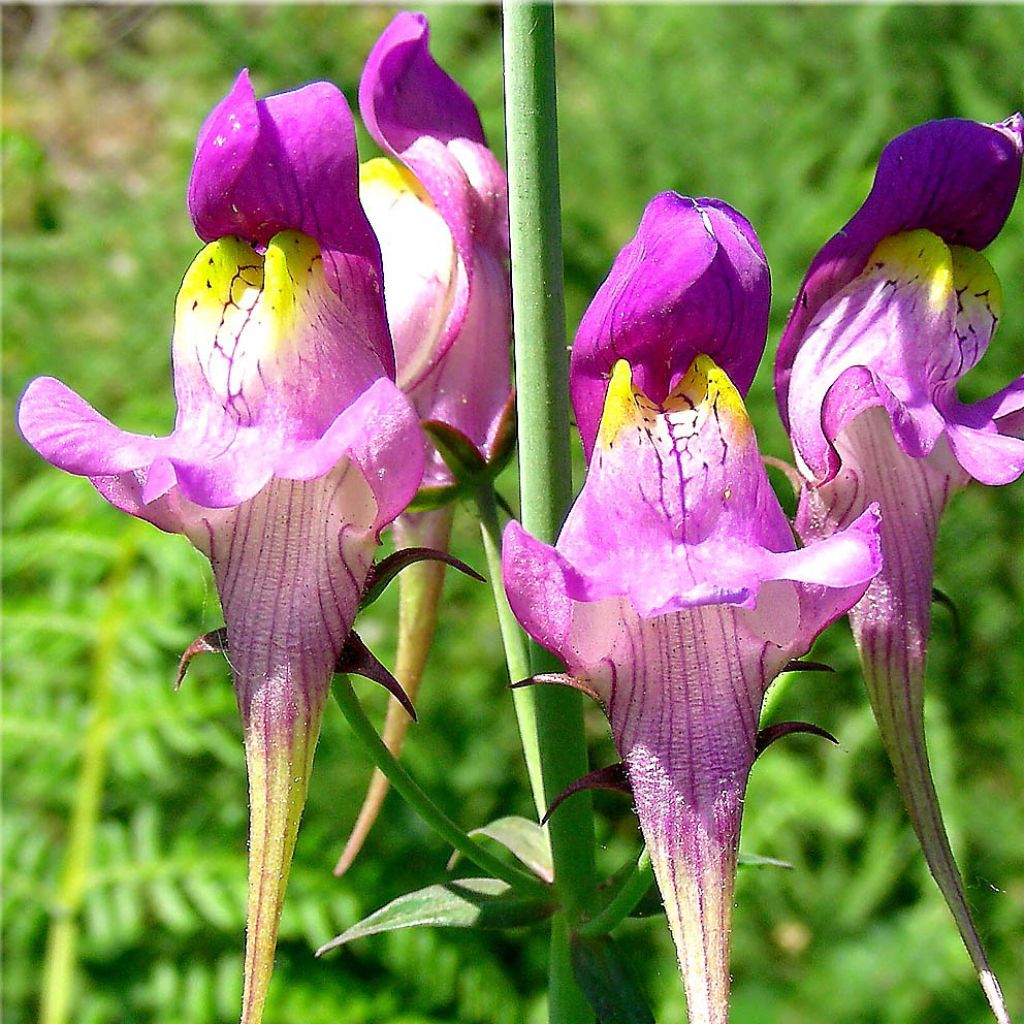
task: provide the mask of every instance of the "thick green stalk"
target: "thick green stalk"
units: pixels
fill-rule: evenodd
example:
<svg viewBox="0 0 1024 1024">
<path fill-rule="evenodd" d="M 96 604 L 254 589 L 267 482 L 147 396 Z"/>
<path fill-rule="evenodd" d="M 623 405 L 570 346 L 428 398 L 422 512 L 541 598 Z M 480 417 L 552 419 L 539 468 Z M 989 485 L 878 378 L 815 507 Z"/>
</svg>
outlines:
<svg viewBox="0 0 1024 1024">
<path fill-rule="evenodd" d="M 544 895 L 546 887 L 534 875 L 502 861 L 490 853 L 458 827 L 427 795 L 389 750 L 364 712 L 347 675 L 336 674 L 332 683 L 332 693 L 354 733 L 379 769 L 387 776 L 393 787 L 402 797 L 437 834 L 469 860 L 489 874 L 533 895 Z"/>
<path fill-rule="evenodd" d="M 570 929 L 563 912 L 552 917 L 550 942 L 548 1011 L 550 1024 L 562 1024 L 566 1022 L 585 1022 L 593 1020 L 594 1015 L 575 979 L 570 944 Z"/>
<path fill-rule="evenodd" d="M 515 347 L 522 520 L 524 528 L 543 541 L 554 542 L 572 498 L 567 360 L 565 350 L 558 158 L 553 5 L 506 0 L 503 10 L 514 339 Z M 578 693 L 552 687 L 530 688 L 518 706 L 526 749 L 535 741 L 541 753 L 541 772 L 545 804 L 588 770 L 581 702 Z M 595 881 L 593 813 L 588 794 L 575 795 L 554 814 L 549 824 L 556 884 L 570 927 L 587 912 L 594 898 Z M 573 982 L 564 972 L 551 970 L 550 1017 L 559 1024 L 589 1018 L 578 993 L 563 990 Z M 530 662 L 533 673 L 560 668 L 550 655 L 531 644 Z M 565 964 L 569 953 L 560 946 L 552 951 L 552 965 Z M 567 944 L 568 929 L 553 931 L 553 943 Z"/>
</svg>

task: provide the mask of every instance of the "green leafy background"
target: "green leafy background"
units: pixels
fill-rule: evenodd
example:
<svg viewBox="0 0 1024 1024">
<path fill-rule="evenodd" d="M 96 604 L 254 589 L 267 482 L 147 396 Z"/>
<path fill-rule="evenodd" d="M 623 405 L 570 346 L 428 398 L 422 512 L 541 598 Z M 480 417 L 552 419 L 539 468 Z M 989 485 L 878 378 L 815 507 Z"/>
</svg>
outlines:
<svg viewBox="0 0 1024 1024">
<path fill-rule="evenodd" d="M 197 246 L 183 202 L 195 131 L 244 64 L 263 93 L 329 77 L 354 98 L 362 61 L 393 7 L 4 7 L 4 236 L 5 460 L 4 1021 L 35 1021 L 50 931 L 72 940 L 69 1016 L 77 1024 L 206 1024 L 237 1019 L 245 880 L 245 782 L 238 721 L 224 663 L 202 658 L 178 694 L 171 687 L 177 655 L 196 634 L 221 624 L 207 566 L 186 542 L 114 513 L 84 483 L 43 466 L 12 429 L 17 397 L 31 376 L 58 374 L 123 426 L 164 433 L 173 419 L 167 350 L 175 289 Z M 1022 7 L 630 7 L 609 5 L 558 10 L 561 149 L 569 333 L 655 190 L 718 195 L 742 209 L 759 230 L 775 275 L 771 352 L 808 259 L 864 197 L 883 142 L 917 121 L 952 114 L 997 121 L 1021 106 Z M 841 737 L 839 750 L 805 737 L 777 745 L 755 769 L 746 806 L 744 849 L 792 862 L 793 870 L 745 868 L 738 888 L 734 960 L 736 1024 L 972 1024 L 989 1019 L 954 928 L 917 852 L 874 733 L 846 627 L 836 626 L 816 649 L 838 674 L 793 677 L 776 714 L 813 720 Z M 369 764 L 329 707 L 293 873 L 267 1021 L 300 1024 L 542 1021 L 547 947 L 540 933 L 404 932 L 370 938 L 316 961 L 311 950 L 400 893 L 443 879 L 448 850 L 394 797 L 351 873 L 339 882 L 330 873 L 369 777 Z M 971 490 L 959 497 L 943 523 L 937 581 L 958 605 L 964 634 L 957 640 L 947 611 L 937 608 L 928 705 L 929 736 L 947 820 L 973 905 L 1012 1006 L 1023 1014 L 1024 806 L 1022 494 L 1022 485 Z M 531 808 L 487 589 L 450 574 L 439 632 L 405 759 L 417 777 L 466 828 Z M 500 29 L 497 9 L 448 5 L 431 10 L 436 54 L 476 98 L 496 151 L 503 147 Z M 1005 285 L 1005 315 L 990 355 L 963 387 L 970 398 L 996 389 L 1024 366 L 1024 204 L 989 253 Z M 624 925 L 620 944 L 645 983 L 660 1020 L 681 1020 L 683 1001 L 663 920 L 648 919 Z M 599 793 L 601 865 L 609 874 L 637 849 L 629 801 Z M 766 452 L 787 455 L 765 360 L 749 401 Z M 360 631 L 388 663 L 396 603 L 391 592 L 365 616 Z M 467 509 L 456 525 L 456 552 L 475 565 L 483 563 Z M 588 717 L 595 766 L 614 757 L 598 711 Z M 366 687 L 366 702 L 379 717 L 385 696 Z"/>
</svg>

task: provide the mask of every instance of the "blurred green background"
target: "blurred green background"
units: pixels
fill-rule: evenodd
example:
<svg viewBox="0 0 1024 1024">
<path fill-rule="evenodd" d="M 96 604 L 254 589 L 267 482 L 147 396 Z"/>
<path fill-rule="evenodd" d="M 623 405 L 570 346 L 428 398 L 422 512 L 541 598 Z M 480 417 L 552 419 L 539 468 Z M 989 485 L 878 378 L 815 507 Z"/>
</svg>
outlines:
<svg viewBox="0 0 1024 1024">
<path fill-rule="evenodd" d="M 168 351 L 175 289 L 197 247 L 183 200 L 196 129 L 244 64 L 264 94 L 324 76 L 354 97 L 363 58 L 396 8 L 365 6 L 4 7 L 3 273 L 5 441 L 4 1021 L 35 1021 L 49 928 L 68 918 L 75 1024 L 207 1024 L 237 1020 L 245 883 L 245 783 L 239 724 L 224 663 L 203 658 L 178 694 L 170 686 L 182 647 L 222 621 L 205 562 L 186 542 L 114 513 L 84 483 L 44 466 L 12 429 L 17 397 L 30 377 L 59 375 L 125 428 L 165 433 L 173 420 Z M 558 10 L 561 151 L 569 333 L 654 191 L 718 195 L 740 208 L 760 231 L 775 279 L 770 355 L 807 261 L 867 193 L 878 152 L 891 136 L 926 118 L 959 115 L 994 122 L 1021 106 L 1024 7 L 690 7 L 608 5 Z M 734 1024 L 974 1024 L 989 1019 L 954 927 L 915 847 L 873 730 L 846 627 L 838 625 L 817 646 L 837 675 L 793 677 L 776 714 L 813 720 L 841 737 L 840 750 L 802 737 L 775 746 L 754 771 L 746 807 L 743 848 L 791 862 L 794 868 L 741 871 L 735 933 Z M 267 1022 L 314 1024 L 542 1021 L 547 947 L 541 933 L 479 934 L 422 930 L 367 939 L 317 962 L 310 950 L 398 894 L 442 878 L 448 850 L 393 796 L 356 867 L 340 882 L 329 874 L 365 789 L 370 766 L 329 706 L 291 884 Z M 972 488 L 956 500 L 943 525 L 937 582 L 958 604 L 963 635 L 936 609 L 927 722 L 938 784 L 971 901 L 1012 1007 L 1024 1014 L 1024 682 L 1024 483 L 1000 489 Z M 467 828 L 507 813 L 529 813 L 530 803 L 487 589 L 452 575 L 406 763 L 438 801 Z M 447 6 L 430 9 L 436 55 L 476 98 L 495 150 L 503 148 L 500 25 L 496 8 Z M 1005 316 L 989 356 L 964 386 L 969 398 L 989 393 L 1024 367 L 1024 203 L 989 252 L 1006 290 Z M 635 962 L 661 1020 L 682 1020 L 683 999 L 663 921 L 625 925 L 621 947 Z M 627 800 L 599 793 L 601 865 L 609 873 L 635 852 L 638 834 Z M 765 361 L 749 401 L 766 453 L 787 456 Z M 362 619 L 361 633 L 390 662 L 393 593 Z M 467 509 L 456 522 L 456 552 L 477 566 L 482 559 Z M 613 760 L 603 717 L 589 711 L 594 765 Z M 366 702 L 379 717 L 385 695 L 366 686 Z"/>
</svg>

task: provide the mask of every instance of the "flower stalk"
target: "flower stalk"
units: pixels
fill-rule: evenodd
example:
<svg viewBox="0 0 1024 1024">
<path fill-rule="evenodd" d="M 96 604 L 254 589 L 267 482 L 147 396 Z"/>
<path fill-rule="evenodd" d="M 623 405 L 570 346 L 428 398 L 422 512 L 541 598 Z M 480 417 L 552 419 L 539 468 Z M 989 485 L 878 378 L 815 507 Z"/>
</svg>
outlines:
<svg viewBox="0 0 1024 1024">
<path fill-rule="evenodd" d="M 332 684 L 332 693 L 357 739 L 399 794 L 438 835 L 469 860 L 484 871 L 518 889 L 538 895 L 542 895 L 546 888 L 533 874 L 504 862 L 491 854 L 463 831 L 435 804 L 391 753 L 362 708 L 347 675 L 336 674 Z"/>
<path fill-rule="evenodd" d="M 654 881 L 654 877 L 649 850 L 645 847 L 634 865 L 604 908 L 590 920 L 584 923 L 578 930 L 579 934 L 586 938 L 595 938 L 609 933 L 633 911 L 650 889 Z"/>
<path fill-rule="evenodd" d="M 513 684 L 530 676 L 530 653 L 528 641 L 511 611 L 503 582 L 501 560 L 501 526 L 498 513 L 496 492 L 491 481 L 477 491 L 476 504 L 490 583 L 495 604 L 510 683 Z M 524 754 L 538 818 L 542 818 L 547 808 L 536 729 L 521 727 Z M 519 722 L 533 722 L 534 711 L 528 691 L 516 688 L 513 692 L 513 700 Z"/>
<path fill-rule="evenodd" d="M 410 702 L 415 702 L 434 636 L 444 578 L 445 563 L 431 559 L 410 565 L 399 577 L 399 615 L 395 675 Z M 454 510 L 450 508 L 400 517 L 395 526 L 397 549 L 420 546 L 447 552 Z M 360 852 L 379 814 L 390 787 L 387 776 L 379 769 L 375 769 L 360 811 L 334 871 L 336 877 L 344 875 Z M 389 751 L 397 757 L 401 752 L 411 721 L 408 713 L 396 699 L 388 702 L 382 737 Z"/>
<path fill-rule="evenodd" d="M 521 513 L 527 530 L 553 542 L 571 501 L 571 465 L 569 453 L 568 367 L 565 355 L 563 277 L 561 244 L 553 6 L 508 0 L 503 6 L 503 27 L 514 338 L 520 462 Z M 545 804 L 588 770 L 580 694 L 542 686 L 526 691 L 516 705 L 525 749 L 539 747 Z M 591 801 L 585 794 L 568 803 L 549 821 L 556 885 L 569 924 L 579 919 L 590 906 L 594 891 L 594 832 Z M 549 1018 L 558 1024 L 591 1019 L 590 1010 L 568 972 L 553 969 L 568 960 L 568 931 L 554 922 Z M 560 668 L 551 655 L 531 643 L 530 666 L 534 673 Z"/>
</svg>

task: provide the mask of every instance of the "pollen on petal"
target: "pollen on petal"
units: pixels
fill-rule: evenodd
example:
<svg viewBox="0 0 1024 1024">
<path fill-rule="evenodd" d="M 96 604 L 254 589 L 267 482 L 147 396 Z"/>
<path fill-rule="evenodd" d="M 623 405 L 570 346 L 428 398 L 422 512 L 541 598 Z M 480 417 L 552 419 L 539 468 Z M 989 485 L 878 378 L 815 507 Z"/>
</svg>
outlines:
<svg viewBox="0 0 1024 1024">
<path fill-rule="evenodd" d="M 884 277 L 898 284 L 909 283 L 923 289 L 931 306 L 939 310 L 947 305 L 953 293 L 954 279 L 953 259 L 949 248 L 943 240 L 930 231 L 919 229 L 888 236 L 880 242 L 869 258 L 867 275 Z"/>
</svg>

